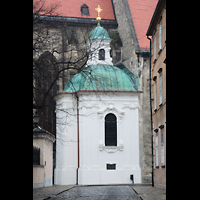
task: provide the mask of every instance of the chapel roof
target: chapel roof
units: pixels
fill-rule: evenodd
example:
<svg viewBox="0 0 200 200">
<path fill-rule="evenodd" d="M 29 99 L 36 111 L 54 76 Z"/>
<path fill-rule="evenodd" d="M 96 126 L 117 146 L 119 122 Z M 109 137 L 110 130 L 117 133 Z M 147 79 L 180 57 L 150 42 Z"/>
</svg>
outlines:
<svg viewBox="0 0 200 200">
<path fill-rule="evenodd" d="M 96 39 L 107 39 L 111 40 L 111 38 L 110 38 L 108 33 L 106 29 L 103 28 L 100 24 L 99 22 L 97 25 L 97 27 L 96 27 L 90 32 L 89 36 L 89 40 Z"/>
<path fill-rule="evenodd" d="M 138 89 L 139 77 L 135 76 L 132 72 L 126 72 L 125 67 L 124 70 L 119 68 L 115 66 L 107 65 L 91 65 L 80 72 L 73 77 L 67 82 L 63 91 L 61 92 L 75 92 L 83 90 L 86 91 L 138 91 Z"/>
</svg>

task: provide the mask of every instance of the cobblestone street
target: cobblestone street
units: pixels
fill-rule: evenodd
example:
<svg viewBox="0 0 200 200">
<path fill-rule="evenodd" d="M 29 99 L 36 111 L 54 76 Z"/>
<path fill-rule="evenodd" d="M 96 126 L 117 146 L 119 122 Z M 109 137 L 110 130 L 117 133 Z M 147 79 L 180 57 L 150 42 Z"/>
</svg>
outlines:
<svg viewBox="0 0 200 200">
<path fill-rule="evenodd" d="M 95 186 L 91 186 L 61 185 L 55 185 L 48 187 L 33 189 L 33 200 L 62 200 L 66 199 L 75 200 L 142 200 L 166 200 L 166 189 L 156 188 L 146 184 L 136 185 L 132 184 L 134 185 L 109 185 Z"/>
<path fill-rule="evenodd" d="M 58 195 L 58 196 L 50 198 L 50 200 L 62 200 L 67 199 L 86 200 L 141 200 L 138 196 L 130 186 L 86 186 L 84 187 L 76 187 L 69 190 Z"/>
</svg>

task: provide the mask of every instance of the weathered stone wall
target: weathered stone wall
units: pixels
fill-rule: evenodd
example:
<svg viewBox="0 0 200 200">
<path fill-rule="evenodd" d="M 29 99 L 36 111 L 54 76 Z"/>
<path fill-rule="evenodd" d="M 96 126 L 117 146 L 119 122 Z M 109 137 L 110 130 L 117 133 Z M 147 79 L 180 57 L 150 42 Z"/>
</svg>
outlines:
<svg viewBox="0 0 200 200">
<path fill-rule="evenodd" d="M 143 91 L 139 98 L 139 103 L 140 107 L 139 114 L 139 124 L 140 158 L 140 164 L 142 176 L 142 182 L 144 183 L 151 182 L 151 165 L 152 161 L 151 152 L 151 143 L 150 114 L 149 79 L 149 54 L 135 53 L 140 51 L 140 49 L 136 35 L 134 27 L 134 23 L 132 19 L 127 0 L 113 0 L 117 20 L 118 24 L 118 31 L 123 44 L 122 49 L 122 56 L 121 62 L 135 74 L 140 76 L 139 90 Z"/>
</svg>

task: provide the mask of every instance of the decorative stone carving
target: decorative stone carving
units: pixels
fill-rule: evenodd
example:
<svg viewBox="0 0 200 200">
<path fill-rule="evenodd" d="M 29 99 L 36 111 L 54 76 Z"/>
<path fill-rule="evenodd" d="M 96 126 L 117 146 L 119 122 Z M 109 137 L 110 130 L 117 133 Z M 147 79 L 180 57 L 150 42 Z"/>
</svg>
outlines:
<svg viewBox="0 0 200 200">
<path fill-rule="evenodd" d="M 96 107 L 98 110 L 99 106 L 99 105 L 95 103 L 91 104 L 92 103 L 82 103 L 79 107 L 79 109 L 82 109 L 83 107 L 87 108 L 91 108 L 89 109 Z"/>
<path fill-rule="evenodd" d="M 99 150 L 102 151 L 104 150 L 109 153 L 113 153 L 119 150 L 122 151 L 123 151 L 124 146 L 123 145 L 121 140 L 120 140 L 118 145 L 116 146 L 105 146 L 103 142 L 104 141 L 100 141 L 99 146 Z"/>
<path fill-rule="evenodd" d="M 103 119 L 107 113 L 111 113 L 115 114 L 119 117 L 119 121 L 120 123 L 123 117 L 125 112 L 123 111 L 118 110 L 120 109 L 115 108 L 114 104 L 110 102 L 111 103 L 108 103 L 106 108 L 102 110 L 97 111 L 98 114 L 101 119 Z"/>
<path fill-rule="evenodd" d="M 134 103 L 132 104 L 123 104 L 122 110 L 123 109 L 127 108 L 134 109 L 140 108 L 140 107 L 138 103 Z"/>
</svg>

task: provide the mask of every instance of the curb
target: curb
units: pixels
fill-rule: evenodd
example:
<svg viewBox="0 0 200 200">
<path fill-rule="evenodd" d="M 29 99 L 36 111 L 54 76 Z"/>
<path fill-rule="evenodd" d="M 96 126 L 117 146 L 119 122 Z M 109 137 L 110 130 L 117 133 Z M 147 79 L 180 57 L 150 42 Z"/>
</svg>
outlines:
<svg viewBox="0 0 200 200">
<path fill-rule="evenodd" d="M 134 183 L 132 184 L 106 184 L 90 185 L 74 185 L 71 187 L 56 194 L 45 198 L 42 200 L 47 200 L 51 198 L 51 197 L 55 197 L 62 193 L 67 191 L 75 187 L 87 187 L 102 186 L 131 186 L 134 192 L 139 196 L 137 197 L 140 197 L 141 200 L 143 200 L 141 196 L 138 195 L 137 191 L 134 189 L 133 188 L 135 186 L 152 186 L 152 184 L 150 183 L 138 183 L 134 184 Z"/>
<path fill-rule="evenodd" d="M 55 197 L 62 193 L 71 189 L 77 186 L 76 185 L 72 186 L 72 187 L 62 191 L 56 194 L 49 197 L 42 199 L 45 200 L 52 198 L 50 197 Z"/>
<path fill-rule="evenodd" d="M 133 187 L 132 189 L 137 195 L 141 200 L 143 200 L 143 199 L 137 192 Z"/>
<path fill-rule="evenodd" d="M 134 184 L 135 183 L 131 184 L 104 184 L 90 185 L 74 185 L 77 187 L 84 187 L 99 186 L 133 186 L 131 187 L 138 186 L 152 186 L 152 184 L 150 183 L 140 183 L 136 184 L 138 183 Z"/>
</svg>

